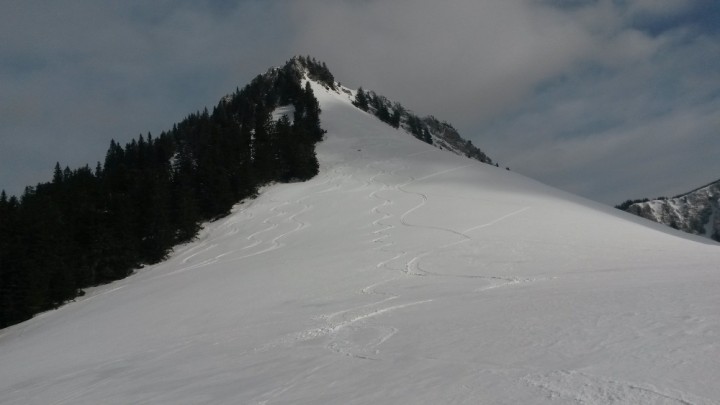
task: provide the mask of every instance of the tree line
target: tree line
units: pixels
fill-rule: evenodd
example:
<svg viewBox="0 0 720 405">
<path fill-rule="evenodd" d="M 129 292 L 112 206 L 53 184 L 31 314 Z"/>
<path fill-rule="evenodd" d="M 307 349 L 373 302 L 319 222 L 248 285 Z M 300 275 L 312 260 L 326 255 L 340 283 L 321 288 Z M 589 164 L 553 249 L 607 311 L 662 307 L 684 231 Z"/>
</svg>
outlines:
<svg viewBox="0 0 720 405">
<path fill-rule="evenodd" d="M 395 128 L 402 128 L 418 139 L 429 144 L 434 144 L 434 137 L 440 139 L 445 143 L 460 151 L 470 158 L 489 164 L 493 163 L 490 158 L 470 141 L 462 138 L 454 127 L 445 121 L 441 122 L 433 116 L 419 117 L 399 103 L 391 101 L 385 97 L 372 91 L 367 91 L 360 87 L 356 92 L 353 104 L 362 110 L 374 115 L 379 119 Z"/>
<path fill-rule="evenodd" d="M 112 140 L 103 163 L 72 169 L 56 164 L 51 181 L 27 188 L 19 198 L 0 193 L 0 328 L 27 320 L 38 312 L 54 308 L 82 294 L 82 289 L 127 277 L 143 265 L 155 263 L 165 259 L 174 245 L 192 240 L 198 232 L 200 223 L 227 215 L 234 204 L 243 199 L 255 196 L 260 186 L 273 182 L 303 181 L 315 176 L 319 170 L 314 145 L 322 139 L 324 132 L 320 125 L 320 107 L 309 84 L 302 85 L 303 72 L 309 72 L 331 81 L 326 67 L 309 58 L 298 57 L 291 60 L 283 67 L 259 76 L 242 89 L 221 100 L 213 109 L 194 113 L 158 136 L 142 135 L 123 146 Z M 272 113 L 277 107 L 291 104 L 294 108 L 293 116 L 272 120 Z"/>
</svg>

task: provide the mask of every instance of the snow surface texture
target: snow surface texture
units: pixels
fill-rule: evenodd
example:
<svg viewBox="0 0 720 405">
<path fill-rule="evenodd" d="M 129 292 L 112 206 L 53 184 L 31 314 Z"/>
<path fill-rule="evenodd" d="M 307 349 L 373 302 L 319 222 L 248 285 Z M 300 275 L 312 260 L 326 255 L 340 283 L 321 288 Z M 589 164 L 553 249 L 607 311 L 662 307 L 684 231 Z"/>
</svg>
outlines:
<svg viewBox="0 0 720 405">
<path fill-rule="evenodd" d="M 637 215 L 687 232 L 701 235 L 711 238 L 715 235 L 720 235 L 720 206 L 718 202 L 720 195 L 720 180 L 685 194 L 669 199 L 658 199 L 645 202 L 639 202 L 629 206 L 627 211 Z"/>
<path fill-rule="evenodd" d="M 167 262 L 143 269 L 130 278 L 91 290 L 82 299 L 5 330 L 0 338 L 0 404 L 550 404 L 720 404 L 720 248 L 701 239 L 559 191 L 507 171 L 441 151 L 388 126 L 349 104 L 350 95 L 313 87 L 321 103 L 326 140 L 317 147 L 322 172 L 310 182 L 268 186 L 257 199 L 235 207 L 231 216 L 207 225 L 196 242 L 179 247 Z"/>
</svg>

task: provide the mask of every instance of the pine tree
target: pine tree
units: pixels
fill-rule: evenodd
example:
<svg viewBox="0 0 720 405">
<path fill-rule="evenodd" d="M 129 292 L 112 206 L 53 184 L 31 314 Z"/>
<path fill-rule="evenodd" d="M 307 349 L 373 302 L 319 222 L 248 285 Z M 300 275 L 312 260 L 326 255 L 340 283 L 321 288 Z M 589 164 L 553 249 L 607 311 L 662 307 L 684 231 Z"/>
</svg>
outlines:
<svg viewBox="0 0 720 405">
<path fill-rule="evenodd" d="M 429 144 L 432 144 L 432 137 L 430 133 L 427 128 L 423 128 L 422 138 L 421 139 L 425 142 Z"/>
<path fill-rule="evenodd" d="M 59 162 L 56 162 L 56 164 L 54 168 L 53 177 L 52 183 L 57 185 L 62 183 L 63 179 L 63 173 L 60 166 Z"/>
<path fill-rule="evenodd" d="M 357 89 L 356 96 L 355 95 L 354 105 L 363 110 L 364 111 L 368 111 L 369 108 L 368 101 L 367 97 L 362 87 L 361 87 Z"/>
<path fill-rule="evenodd" d="M 22 270 L 19 266 L 20 253 L 19 236 L 20 225 L 18 215 L 19 202 L 15 196 L 8 198 L 4 190 L 0 195 L 0 328 L 25 320 L 29 317 L 23 309 L 20 297 L 21 280 L 23 276 Z"/>
<path fill-rule="evenodd" d="M 278 149 L 276 167 L 279 179 L 286 182 L 291 180 L 296 177 L 296 170 L 298 170 L 295 163 L 297 149 L 296 146 L 300 144 L 293 136 L 292 126 L 287 116 L 283 115 L 275 124 L 274 131 L 274 137 L 278 143 Z"/>
<path fill-rule="evenodd" d="M 393 104 L 393 110 L 392 114 L 390 118 L 390 124 L 395 128 L 399 128 L 401 123 L 401 119 L 403 115 L 405 112 L 404 107 L 398 103 Z"/>
<path fill-rule="evenodd" d="M 306 180 L 317 174 L 319 165 L 313 149 L 323 136 L 320 119 L 320 107 L 310 85 L 301 86 L 301 75 L 293 61 L 283 68 L 267 76 L 259 76 L 241 90 L 220 102 L 210 115 L 207 109 L 194 113 L 158 137 L 140 135 L 123 146 L 112 139 L 103 163 L 98 162 L 93 172 L 88 165 L 75 170 L 55 164 L 52 182 L 26 188 L 20 200 L 0 192 L 0 328 L 27 319 L 35 313 L 58 306 L 82 293 L 78 289 L 127 277 L 142 264 L 161 260 L 175 243 L 191 240 L 196 234 L 200 223 L 226 214 L 237 200 L 254 195 L 259 187 L 269 182 Z M 326 65 L 309 58 L 299 57 L 299 61 L 319 80 L 333 87 L 334 80 Z M 293 103 L 296 111 L 293 123 L 286 117 L 272 123 L 271 112 L 281 104 Z"/>
</svg>

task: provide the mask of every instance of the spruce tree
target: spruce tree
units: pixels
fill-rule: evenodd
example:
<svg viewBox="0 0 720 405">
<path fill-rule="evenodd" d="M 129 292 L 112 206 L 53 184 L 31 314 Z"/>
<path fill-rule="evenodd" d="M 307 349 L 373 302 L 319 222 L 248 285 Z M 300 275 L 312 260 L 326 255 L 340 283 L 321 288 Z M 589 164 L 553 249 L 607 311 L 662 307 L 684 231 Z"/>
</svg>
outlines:
<svg viewBox="0 0 720 405">
<path fill-rule="evenodd" d="M 87 166 L 74 170 L 55 165 L 51 182 L 26 188 L 20 200 L 0 192 L 0 327 L 23 321 L 38 312 L 55 307 L 81 294 L 80 289 L 126 277 L 141 265 L 161 260 L 175 243 L 191 240 L 196 234 L 200 223 L 227 214 L 234 203 L 255 194 L 258 187 L 273 181 L 293 181 L 309 179 L 319 171 L 314 148 L 324 135 L 320 120 L 320 107 L 309 85 L 301 87 L 301 74 L 292 60 L 284 68 L 265 76 L 259 76 L 242 89 L 219 103 L 210 115 L 207 109 L 190 115 L 159 136 L 141 135 L 122 146 L 112 139 L 103 162 L 98 162 L 94 170 Z M 299 61 L 318 79 L 331 86 L 334 79 L 325 65 L 301 56 Z M 272 124 L 270 113 L 279 106 L 293 103 L 296 111 L 294 123 L 285 117 Z"/>
<path fill-rule="evenodd" d="M 359 87 L 356 93 L 354 104 L 356 106 L 364 111 L 368 111 L 369 108 L 368 101 L 367 97 L 362 87 Z"/>
</svg>

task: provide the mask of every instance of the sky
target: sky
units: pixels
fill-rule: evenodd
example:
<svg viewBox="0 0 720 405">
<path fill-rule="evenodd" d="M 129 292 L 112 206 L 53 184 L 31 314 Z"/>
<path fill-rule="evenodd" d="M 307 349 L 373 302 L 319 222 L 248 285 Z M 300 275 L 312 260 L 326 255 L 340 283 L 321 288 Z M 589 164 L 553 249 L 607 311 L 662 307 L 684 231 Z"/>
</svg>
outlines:
<svg viewBox="0 0 720 405">
<path fill-rule="evenodd" d="M 548 184 L 611 205 L 628 199 L 675 195 L 720 179 L 720 0 L 412 0 L 266 0 L 56 1 L 6 1 L 0 19 L 0 158 L 0 188 L 18 196 L 26 186 L 50 180 L 55 162 L 74 168 L 102 161 L 111 139 L 124 143 L 141 134 L 159 134 L 192 112 L 215 105 L 221 97 L 248 83 L 253 77 L 301 53 L 325 62 L 338 80 L 349 87 L 372 89 L 422 115 L 429 114 L 448 122 L 500 164 Z"/>
</svg>

